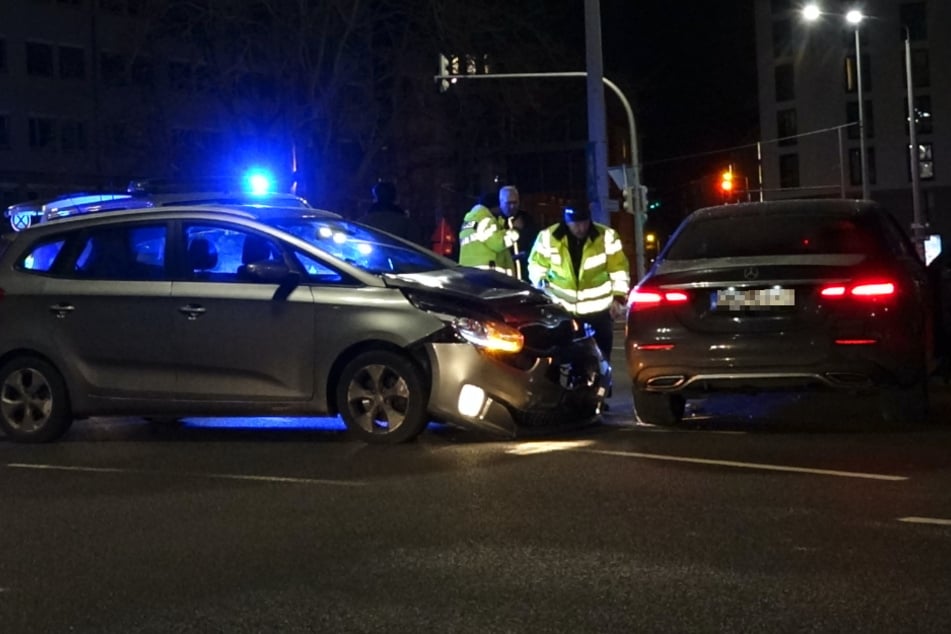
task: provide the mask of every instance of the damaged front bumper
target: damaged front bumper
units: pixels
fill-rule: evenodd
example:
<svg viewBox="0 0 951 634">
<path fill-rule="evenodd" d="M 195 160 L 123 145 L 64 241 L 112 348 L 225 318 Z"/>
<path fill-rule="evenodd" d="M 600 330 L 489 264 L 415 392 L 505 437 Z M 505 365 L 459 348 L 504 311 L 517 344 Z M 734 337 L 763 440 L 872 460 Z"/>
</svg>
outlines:
<svg viewBox="0 0 951 634">
<path fill-rule="evenodd" d="M 592 337 L 585 337 L 561 348 L 551 356 L 538 356 L 529 363 L 513 364 L 504 355 L 487 352 L 469 344 L 451 343 L 435 343 L 431 345 L 432 384 L 429 407 L 430 415 L 437 421 L 514 437 L 522 432 L 589 424 L 599 418 L 604 399 L 609 394 L 611 386 L 611 366 L 603 358 Z"/>
</svg>

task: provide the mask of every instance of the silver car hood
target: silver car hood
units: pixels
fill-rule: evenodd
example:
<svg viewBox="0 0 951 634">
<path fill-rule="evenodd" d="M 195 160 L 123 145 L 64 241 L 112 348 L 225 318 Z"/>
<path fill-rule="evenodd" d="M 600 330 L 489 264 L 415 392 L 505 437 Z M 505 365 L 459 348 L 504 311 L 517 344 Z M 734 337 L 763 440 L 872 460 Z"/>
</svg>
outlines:
<svg viewBox="0 0 951 634">
<path fill-rule="evenodd" d="M 544 293 L 519 280 L 507 275 L 489 270 L 461 266 L 454 268 L 448 268 L 430 272 L 392 275 L 388 274 L 383 276 L 386 285 L 395 288 L 424 290 L 492 302 L 500 300 L 514 300 L 529 303 L 548 303 L 548 298 Z"/>
</svg>

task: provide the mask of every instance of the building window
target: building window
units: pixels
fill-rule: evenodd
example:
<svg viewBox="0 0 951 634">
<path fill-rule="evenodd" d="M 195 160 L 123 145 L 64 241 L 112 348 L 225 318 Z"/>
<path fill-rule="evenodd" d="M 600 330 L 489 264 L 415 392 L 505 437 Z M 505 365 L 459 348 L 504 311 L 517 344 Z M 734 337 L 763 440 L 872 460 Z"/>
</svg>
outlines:
<svg viewBox="0 0 951 634">
<path fill-rule="evenodd" d="M 26 64 L 27 74 L 34 76 L 52 77 L 54 68 L 53 61 L 53 47 L 47 44 L 32 42 L 26 42 Z"/>
<path fill-rule="evenodd" d="M 797 141 L 796 135 L 798 134 L 797 123 L 797 115 L 795 109 L 785 109 L 777 111 L 777 130 L 780 146 L 786 146 L 795 145 Z"/>
<path fill-rule="evenodd" d="M 921 49 L 911 51 L 912 71 L 912 81 L 914 87 L 930 87 L 930 62 L 928 50 Z M 908 82 L 905 77 L 905 67 L 903 64 L 903 86 Z"/>
<path fill-rule="evenodd" d="M 53 147 L 55 122 L 52 118 L 31 117 L 29 120 L 29 143 L 31 148 L 38 149 L 44 149 Z"/>
<path fill-rule="evenodd" d="M 796 188 L 800 186 L 799 163 L 799 159 L 798 154 L 786 154 L 779 157 L 780 163 L 779 167 L 780 179 L 780 188 Z"/>
<path fill-rule="evenodd" d="M 65 152 L 83 152 L 87 150 L 87 140 L 85 128 L 85 124 L 80 121 L 62 121 L 60 125 L 60 139 L 61 149 Z"/>
<path fill-rule="evenodd" d="M 9 149 L 11 145 L 10 132 L 10 120 L 9 115 L 4 114 L 0 114 L 0 148 Z"/>
<path fill-rule="evenodd" d="M 120 15 L 124 13 L 124 0 L 99 0 L 99 5 L 102 10 L 109 13 Z"/>
<path fill-rule="evenodd" d="M 126 86 L 125 69 L 125 61 L 119 54 L 103 52 L 100 56 L 100 76 L 104 84 L 115 87 Z"/>
<path fill-rule="evenodd" d="M 192 73 L 191 66 L 185 62 L 172 61 L 168 63 L 167 72 L 169 86 L 175 91 L 188 92 L 191 90 L 192 78 Z"/>
<path fill-rule="evenodd" d="M 874 138 L 874 112 L 871 100 L 864 100 L 864 110 L 863 114 L 865 131 L 865 138 Z M 859 120 L 858 105 L 858 101 L 854 102 L 848 102 L 846 105 L 846 121 L 851 124 L 858 124 Z M 858 139 L 860 134 L 858 125 L 850 125 L 848 129 L 848 138 L 853 139 Z"/>
<path fill-rule="evenodd" d="M 81 48 L 65 46 L 59 46 L 59 63 L 60 77 L 64 79 L 81 79 L 85 77 L 85 59 L 84 50 Z"/>
<path fill-rule="evenodd" d="M 774 57 L 781 57 L 791 55 L 791 21 L 788 19 L 782 19 L 773 22 L 772 27 L 773 49 Z"/>
<path fill-rule="evenodd" d="M 770 7 L 771 5 L 771 11 L 774 16 L 788 13 L 793 10 L 793 5 L 792 0 L 771 0 Z"/>
<path fill-rule="evenodd" d="M 6 41 L 0 38 L 0 72 L 6 72 L 7 68 L 7 62 Z"/>
<path fill-rule="evenodd" d="M 775 71 L 775 88 L 777 101 L 787 101 L 795 98 L 794 71 L 792 64 L 781 64 L 776 66 Z"/>
<path fill-rule="evenodd" d="M 862 183 L 861 171 L 860 148 L 853 148 L 849 150 L 849 161 L 850 183 L 855 186 L 860 186 Z M 866 148 L 866 152 L 867 166 L 870 184 L 876 184 L 876 178 L 875 157 L 874 148 Z"/>
<path fill-rule="evenodd" d="M 851 93 L 857 92 L 858 88 L 857 78 L 856 59 L 854 55 L 850 55 L 845 58 L 844 76 L 844 85 L 846 92 Z M 862 54 L 861 58 L 862 70 L 862 87 L 863 93 L 872 90 L 870 62 L 868 55 Z"/>
<path fill-rule="evenodd" d="M 139 57 L 133 60 L 131 71 L 131 75 L 132 83 L 139 86 L 149 86 L 153 85 L 154 79 L 154 65 L 152 61 L 144 58 Z"/>
<path fill-rule="evenodd" d="M 930 95 L 918 95 L 914 97 L 915 109 L 915 116 L 916 132 L 920 134 L 931 134 L 933 130 L 931 102 Z M 905 117 L 905 134 L 908 134 L 907 124 L 908 120 L 907 98 L 902 100 Z"/>
<path fill-rule="evenodd" d="M 901 39 L 906 39 L 905 27 L 908 29 L 908 33 L 912 41 L 922 41 L 927 39 L 927 23 L 926 2 L 903 3 L 900 8 L 900 23 L 901 27 L 900 34 Z"/>
<path fill-rule="evenodd" d="M 933 145 L 930 143 L 918 143 L 919 176 L 921 180 L 933 180 L 935 175 L 933 153 Z"/>
<path fill-rule="evenodd" d="M 204 64 L 200 64 L 194 67 L 192 74 L 195 90 L 202 92 L 210 92 L 215 84 L 215 77 L 208 65 Z"/>
</svg>

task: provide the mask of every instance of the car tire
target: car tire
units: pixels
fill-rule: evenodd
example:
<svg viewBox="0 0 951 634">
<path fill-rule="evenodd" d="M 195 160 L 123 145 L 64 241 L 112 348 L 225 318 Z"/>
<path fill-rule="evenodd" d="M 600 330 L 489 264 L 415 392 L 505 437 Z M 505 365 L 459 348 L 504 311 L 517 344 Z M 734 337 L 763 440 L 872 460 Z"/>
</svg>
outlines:
<svg viewBox="0 0 951 634">
<path fill-rule="evenodd" d="M 649 424 L 671 426 L 680 424 L 683 418 L 686 401 L 682 396 L 675 394 L 657 393 L 634 389 L 633 396 L 635 415 L 640 422 Z"/>
<path fill-rule="evenodd" d="M 892 386 L 883 388 L 878 392 L 879 407 L 882 419 L 885 423 L 902 423 L 919 424 L 928 421 L 929 405 L 928 385 L 926 380 L 919 380 L 909 386 Z"/>
<path fill-rule="evenodd" d="M 343 369 L 336 390 L 337 407 L 350 433 L 367 443 L 380 444 L 396 444 L 412 440 L 422 432 L 428 421 L 429 388 L 419 367 L 406 357 L 394 352 L 381 350 L 362 353 L 350 361 Z"/>
<path fill-rule="evenodd" d="M 72 420 L 65 383 L 60 374 L 50 363 L 33 356 L 21 356 L 6 362 L 0 369 L 0 427 L 8 438 L 17 442 L 32 443 L 50 442 L 62 436 L 70 427 Z"/>
</svg>

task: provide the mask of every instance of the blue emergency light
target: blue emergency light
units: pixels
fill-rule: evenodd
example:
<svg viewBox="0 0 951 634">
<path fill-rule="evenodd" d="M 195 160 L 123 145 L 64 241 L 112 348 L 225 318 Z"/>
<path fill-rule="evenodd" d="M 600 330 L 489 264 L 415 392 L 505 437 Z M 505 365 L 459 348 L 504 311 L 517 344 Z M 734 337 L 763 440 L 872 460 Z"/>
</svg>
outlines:
<svg viewBox="0 0 951 634">
<path fill-rule="evenodd" d="M 255 169 L 246 173 L 245 179 L 245 189 L 253 195 L 262 196 L 270 193 L 273 185 L 273 180 L 270 174 L 265 171 L 259 169 Z"/>
</svg>

